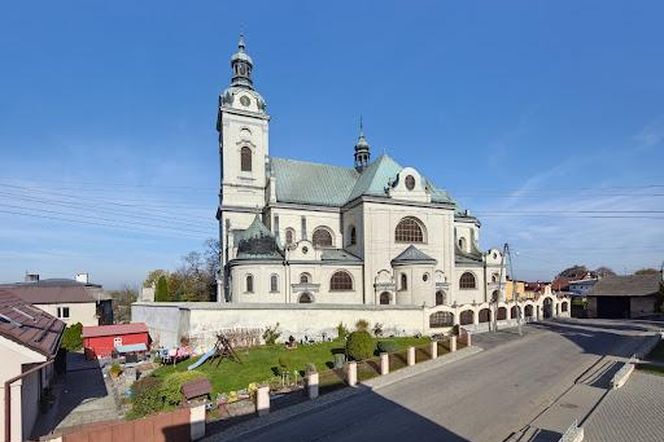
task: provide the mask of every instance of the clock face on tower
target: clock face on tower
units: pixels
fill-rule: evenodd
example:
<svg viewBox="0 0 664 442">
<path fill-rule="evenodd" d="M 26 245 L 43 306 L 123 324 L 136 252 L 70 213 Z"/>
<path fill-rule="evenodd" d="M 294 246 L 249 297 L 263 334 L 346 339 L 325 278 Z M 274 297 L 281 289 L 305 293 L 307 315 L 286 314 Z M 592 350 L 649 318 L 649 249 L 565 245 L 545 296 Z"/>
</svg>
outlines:
<svg viewBox="0 0 664 442">
<path fill-rule="evenodd" d="M 251 103 L 251 102 L 250 98 L 245 95 L 244 95 L 240 97 L 240 102 L 243 106 L 248 107 Z"/>
</svg>

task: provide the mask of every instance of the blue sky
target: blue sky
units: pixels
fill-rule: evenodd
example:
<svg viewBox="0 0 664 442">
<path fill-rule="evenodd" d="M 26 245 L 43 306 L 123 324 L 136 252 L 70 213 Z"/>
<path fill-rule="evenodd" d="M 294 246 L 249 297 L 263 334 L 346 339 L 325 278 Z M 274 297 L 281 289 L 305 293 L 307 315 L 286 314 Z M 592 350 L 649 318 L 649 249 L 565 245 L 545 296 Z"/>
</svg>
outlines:
<svg viewBox="0 0 664 442">
<path fill-rule="evenodd" d="M 218 168 L 215 125 L 217 95 L 230 81 L 229 59 L 242 29 L 246 34 L 248 49 L 255 62 L 255 85 L 267 100 L 271 121 L 271 155 L 351 165 L 360 114 L 375 156 L 385 151 L 403 164 L 416 166 L 483 220 L 481 243 L 486 248 L 508 242 L 515 251 L 515 277 L 545 279 L 571 264 L 608 265 L 621 273 L 645 266 L 659 266 L 664 258 L 664 39 L 661 27 L 664 5 L 659 1 L 455 2 L 230 2 L 130 2 L 6 2 L 0 12 L 0 160 L 0 281 L 20 280 L 27 269 L 52 277 L 86 271 L 109 288 L 138 283 L 150 268 L 174 268 L 185 252 L 201 248 L 204 239 L 214 237 Z"/>
</svg>

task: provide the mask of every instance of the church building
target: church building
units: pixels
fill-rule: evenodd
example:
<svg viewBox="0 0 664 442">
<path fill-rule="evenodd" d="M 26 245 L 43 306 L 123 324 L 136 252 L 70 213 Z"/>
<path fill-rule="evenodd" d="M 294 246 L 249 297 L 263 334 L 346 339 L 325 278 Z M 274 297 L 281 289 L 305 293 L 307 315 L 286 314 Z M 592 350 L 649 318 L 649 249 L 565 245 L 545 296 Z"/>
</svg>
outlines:
<svg viewBox="0 0 664 442">
<path fill-rule="evenodd" d="M 232 304 L 285 303 L 434 306 L 484 303 L 500 301 L 500 279 L 506 279 L 501 251 L 493 249 L 484 252 L 479 249 L 480 222 L 432 180 L 410 165 L 403 166 L 386 154 L 372 158 L 371 148 L 361 124 L 352 159 L 349 145 L 349 163 L 347 167 L 281 158 L 270 154 L 269 117 L 265 100 L 255 87 L 252 78 L 254 65 L 241 36 L 236 53 L 231 58 L 232 76 L 230 86 L 220 94 L 217 120 L 221 174 L 218 212 L 221 270 L 218 283 L 218 301 Z"/>
</svg>

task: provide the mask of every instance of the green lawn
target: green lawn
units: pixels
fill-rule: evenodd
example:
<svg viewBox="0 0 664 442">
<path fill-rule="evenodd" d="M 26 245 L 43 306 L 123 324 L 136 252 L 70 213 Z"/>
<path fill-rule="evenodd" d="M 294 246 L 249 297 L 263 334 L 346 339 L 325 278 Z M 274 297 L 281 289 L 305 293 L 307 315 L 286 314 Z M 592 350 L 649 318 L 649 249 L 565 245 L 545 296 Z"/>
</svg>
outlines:
<svg viewBox="0 0 664 442">
<path fill-rule="evenodd" d="M 218 363 L 216 359 L 208 361 L 196 370 L 205 373 L 209 378 L 213 387 L 213 393 L 224 392 L 246 388 L 251 382 L 262 382 L 275 377 L 274 369 L 278 367 L 280 357 L 286 358 L 294 369 L 303 370 L 308 363 L 314 363 L 320 372 L 331 369 L 335 353 L 344 351 L 344 341 L 335 341 L 310 345 L 302 345 L 292 350 L 287 350 L 283 345 L 265 346 L 237 350 L 238 355 L 242 361 L 242 365 L 226 359 Z M 430 339 L 426 337 L 421 338 L 407 337 L 405 338 L 380 338 L 379 341 L 392 341 L 399 349 L 426 344 Z M 162 377 L 175 371 L 183 371 L 198 359 L 194 358 L 175 365 L 163 366 L 153 372 L 153 376 Z"/>
<path fill-rule="evenodd" d="M 664 376 L 664 367 L 658 365 L 644 364 L 638 364 L 636 369 L 642 370 L 649 373 L 661 376 Z"/>
</svg>

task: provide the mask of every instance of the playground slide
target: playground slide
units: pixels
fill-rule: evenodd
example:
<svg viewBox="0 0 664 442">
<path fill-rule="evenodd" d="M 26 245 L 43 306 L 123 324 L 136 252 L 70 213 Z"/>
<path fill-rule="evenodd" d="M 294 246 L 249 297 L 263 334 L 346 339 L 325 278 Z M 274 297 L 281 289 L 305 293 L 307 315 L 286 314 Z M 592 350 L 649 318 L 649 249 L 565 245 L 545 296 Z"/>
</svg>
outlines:
<svg viewBox="0 0 664 442">
<path fill-rule="evenodd" d="M 207 358 L 208 359 L 215 354 L 215 349 L 214 347 L 209 350 L 194 363 L 187 368 L 188 370 L 192 370 L 197 368 L 201 365 L 206 362 Z"/>
</svg>

